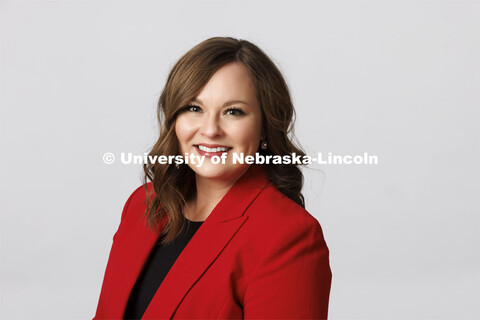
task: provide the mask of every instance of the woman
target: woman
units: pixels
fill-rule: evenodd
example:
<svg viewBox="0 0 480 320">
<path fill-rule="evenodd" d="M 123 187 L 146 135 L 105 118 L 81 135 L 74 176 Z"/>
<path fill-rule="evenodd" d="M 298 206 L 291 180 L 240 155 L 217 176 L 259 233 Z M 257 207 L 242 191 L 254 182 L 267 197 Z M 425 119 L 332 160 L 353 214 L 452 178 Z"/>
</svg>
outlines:
<svg viewBox="0 0 480 320">
<path fill-rule="evenodd" d="M 95 319 L 210 319 L 217 318 L 228 319 L 269 318 L 300 319 L 305 318 L 326 319 L 331 280 L 328 251 L 319 222 L 305 210 L 301 192 L 303 177 L 298 167 L 291 164 L 251 164 L 234 161 L 235 155 L 279 155 L 304 154 L 288 137 L 294 111 L 287 86 L 281 74 L 272 61 L 255 45 L 245 40 L 215 37 L 202 42 L 185 54 L 173 67 L 159 101 L 160 136 L 149 155 L 190 155 L 197 162 L 161 164 L 157 162 L 145 165 L 145 184 L 134 191 L 125 204 L 118 230 L 114 236 Z M 225 158 L 225 163 L 214 163 L 220 156 Z"/>
</svg>

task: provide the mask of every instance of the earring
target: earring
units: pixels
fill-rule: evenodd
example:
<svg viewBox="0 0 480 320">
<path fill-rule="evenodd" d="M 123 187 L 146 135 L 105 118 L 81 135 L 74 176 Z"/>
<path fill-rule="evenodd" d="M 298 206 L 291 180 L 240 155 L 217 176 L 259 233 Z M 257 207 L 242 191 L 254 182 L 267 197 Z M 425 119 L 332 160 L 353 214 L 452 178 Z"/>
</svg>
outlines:
<svg viewBox="0 0 480 320">
<path fill-rule="evenodd" d="M 181 164 L 176 163 L 175 166 L 177 170 L 179 169 L 180 165 Z"/>
<path fill-rule="evenodd" d="M 267 149 L 267 145 L 268 147 L 266 140 L 263 140 L 261 144 L 261 148 L 264 150 Z"/>
</svg>

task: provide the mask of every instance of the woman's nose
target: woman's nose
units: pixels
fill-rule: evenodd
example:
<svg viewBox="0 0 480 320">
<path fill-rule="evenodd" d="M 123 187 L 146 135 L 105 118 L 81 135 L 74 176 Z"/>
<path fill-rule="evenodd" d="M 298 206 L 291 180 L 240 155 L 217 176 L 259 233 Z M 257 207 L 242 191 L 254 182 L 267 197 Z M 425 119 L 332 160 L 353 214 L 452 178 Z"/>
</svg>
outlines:
<svg viewBox="0 0 480 320">
<path fill-rule="evenodd" d="M 209 115 L 205 117 L 201 127 L 201 134 L 205 136 L 210 138 L 218 136 L 220 136 L 223 132 L 220 125 L 220 121 L 217 116 L 218 115 L 212 114 Z"/>
</svg>

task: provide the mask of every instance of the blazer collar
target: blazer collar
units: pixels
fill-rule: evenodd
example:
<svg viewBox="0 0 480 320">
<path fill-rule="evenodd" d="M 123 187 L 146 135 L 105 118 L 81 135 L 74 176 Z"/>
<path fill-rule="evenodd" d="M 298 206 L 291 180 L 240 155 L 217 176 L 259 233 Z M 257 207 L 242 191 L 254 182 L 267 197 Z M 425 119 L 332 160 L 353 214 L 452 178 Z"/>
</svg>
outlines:
<svg viewBox="0 0 480 320">
<path fill-rule="evenodd" d="M 172 317 L 183 298 L 189 290 L 229 242 L 248 217 L 245 212 L 249 206 L 269 183 L 268 176 L 265 169 L 262 165 L 253 164 L 232 187 L 216 206 L 181 253 L 156 292 L 144 314 L 142 319 L 167 319 Z M 157 235 L 144 229 L 144 236 L 132 237 L 141 252 L 126 258 L 135 260 L 131 266 L 126 297 L 122 298 L 124 311 L 130 293 L 157 239 Z M 160 222 L 160 228 L 164 225 L 165 221 Z"/>
<path fill-rule="evenodd" d="M 243 215 L 245 211 L 250 204 L 260 192 L 260 191 L 264 189 L 269 182 L 266 170 L 262 165 L 252 164 L 242 177 L 237 181 L 217 205 L 205 221 L 212 220 L 216 222 L 222 222 L 237 218 Z"/>
</svg>

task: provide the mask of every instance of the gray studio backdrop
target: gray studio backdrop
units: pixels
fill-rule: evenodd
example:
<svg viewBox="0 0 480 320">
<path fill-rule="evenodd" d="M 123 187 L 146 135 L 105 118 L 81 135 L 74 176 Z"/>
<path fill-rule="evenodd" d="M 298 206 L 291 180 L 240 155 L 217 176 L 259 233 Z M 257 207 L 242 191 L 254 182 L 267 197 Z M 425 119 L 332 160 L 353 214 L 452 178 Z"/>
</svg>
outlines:
<svg viewBox="0 0 480 320">
<path fill-rule="evenodd" d="M 93 317 L 112 240 L 125 200 L 140 183 L 141 165 L 104 164 L 102 158 L 105 152 L 144 154 L 156 139 L 155 106 L 168 72 L 180 55 L 202 40 L 217 35 L 248 39 L 261 47 L 275 60 L 287 79 L 297 110 L 297 137 L 308 153 L 373 154 L 379 156 L 379 165 L 321 165 L 305 171 L 307 208 L 320 222 L 330 249 L 333 278 L 330 305 L 330 319 L 480 319 L 479 183 L 480 2 L 468 1 L 343 1 L 337 2 L 277 1 L 1 1 L 1 33 L 1 319 L 87 319 Z"/>
</svg>

